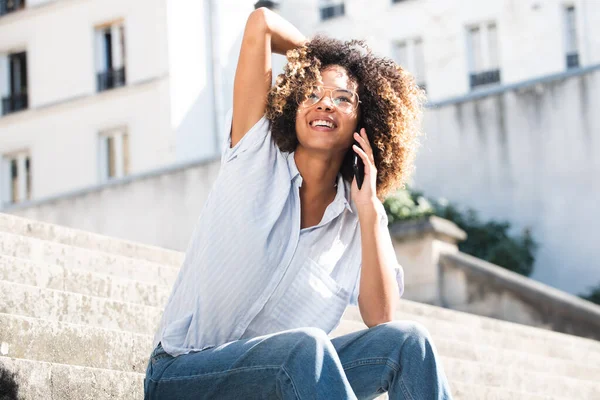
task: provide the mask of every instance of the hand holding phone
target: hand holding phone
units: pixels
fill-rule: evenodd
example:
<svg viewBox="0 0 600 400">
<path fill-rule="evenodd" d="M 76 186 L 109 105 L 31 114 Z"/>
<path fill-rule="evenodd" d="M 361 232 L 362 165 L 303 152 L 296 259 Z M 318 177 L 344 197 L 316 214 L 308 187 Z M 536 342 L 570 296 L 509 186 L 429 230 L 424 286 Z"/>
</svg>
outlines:
<svg viewBox="0 0 600 400">
<path fill-rule="evenodd" d="M 364 179 L 364 163 L 359 155 L 353 150 L 354 153 L 353 158 L 353 165 L 354 175 L 356 179 L 357 185 L 359 190 L 361 189 Z M 354 144 L 358 146 L 361 150 L 362 148 L 359 143 L 355 139 Z M 360 133 L 360 128 L 359 131 Z"/>
</svg>

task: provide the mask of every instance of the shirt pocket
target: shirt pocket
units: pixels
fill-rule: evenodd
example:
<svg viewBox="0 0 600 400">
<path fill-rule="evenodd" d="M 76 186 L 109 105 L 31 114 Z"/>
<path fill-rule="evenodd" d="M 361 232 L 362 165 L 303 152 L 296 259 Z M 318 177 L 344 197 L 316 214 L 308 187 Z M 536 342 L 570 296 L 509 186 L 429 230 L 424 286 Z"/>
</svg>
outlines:
<svg viewBox="0 0 600 400">
<path fill-rule="evenodd" d="M 293 329 L 303 327 L 318 327 L 329 333 L 339 322 L 349 302 L 350 293 L 335 281 L 324 268 L 310 258 L 306 258 L 303 266 L 277 305 L 274 312 L 282 330 Z"/>
</svg>

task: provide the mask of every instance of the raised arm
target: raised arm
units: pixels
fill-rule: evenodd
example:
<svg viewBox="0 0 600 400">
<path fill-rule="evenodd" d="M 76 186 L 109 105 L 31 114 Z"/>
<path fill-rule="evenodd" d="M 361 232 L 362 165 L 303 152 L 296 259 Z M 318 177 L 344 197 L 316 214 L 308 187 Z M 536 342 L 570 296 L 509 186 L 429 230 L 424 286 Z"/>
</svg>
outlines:
<svg viewBox="0 0 600 400">
<path fill-rule="evenodd" d="M 251 13 L 246 24 L 234 81 L 233 118 L 231 136 L 231 147 L 235 146 L 250 129 L 265 113 L 268 92 L 271 86 L 272 78 L 271 53 L 284 54 L 290 49 L 300 46 L 306 42 L 306 38 L 290 23 L 277 14 L 265 8 L 259 8 Z"/>
</svg>

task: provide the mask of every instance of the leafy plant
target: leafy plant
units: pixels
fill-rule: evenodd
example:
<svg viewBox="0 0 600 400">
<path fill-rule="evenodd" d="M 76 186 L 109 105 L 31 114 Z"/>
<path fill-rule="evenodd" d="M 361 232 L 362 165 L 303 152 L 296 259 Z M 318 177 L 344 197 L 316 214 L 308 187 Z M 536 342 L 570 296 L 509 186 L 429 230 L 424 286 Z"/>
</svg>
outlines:
<svg viewBox="0 0 600 400">
<path fill-rule="evenodd" d="M 459 250 L 498 265 L 528 277 L 533 272 L 534 254 L 537 245 L 529 229 L 525 229 L 521 235 L 509 235 L 510 223 L 506 221 L 481 221 L 476 211 L 469 209 L 463 211 L 457 206 L 444 199 L 431 200 L 424 196 L 422 192 L 407 190 L 400 190 L 385 200 L 384 206 L 388 215 L 389 222 L 417 219 L 434 215 L 450 220 L 467 233 L 467 239 L 459 244 Z"/>
<path fill-rule="evenodd" d="M 600 305 L 600 283 L 599 283 L 594 287 L 590 287 L 589 289 L 589 293 L 587 294 L 580 294 L 579 297 L 582 297 L 581 298 Z"/>
</svg>

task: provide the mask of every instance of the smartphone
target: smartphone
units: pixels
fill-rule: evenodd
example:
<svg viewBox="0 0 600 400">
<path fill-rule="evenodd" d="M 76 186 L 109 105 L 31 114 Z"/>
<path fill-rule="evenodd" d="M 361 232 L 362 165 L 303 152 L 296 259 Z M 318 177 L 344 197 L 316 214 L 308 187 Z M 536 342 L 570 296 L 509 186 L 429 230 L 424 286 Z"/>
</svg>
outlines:
<svg viewBox="0 0 600 400">
<path fill-rule="evenodd" d="M 356 179 L 358 189 L 360 190 L 362 186 L 364 179 L 364 163 L 361 157 L 353 149 L 353 167 L 354 175 Z M 360 123 L 357 128 L 357 132 L 361 133 L 360 132 L 363 127 Z M 358 147 L 362 149 L 359 143 L 355 139 L 354 142 Z"/>
</svg>

